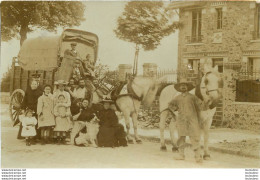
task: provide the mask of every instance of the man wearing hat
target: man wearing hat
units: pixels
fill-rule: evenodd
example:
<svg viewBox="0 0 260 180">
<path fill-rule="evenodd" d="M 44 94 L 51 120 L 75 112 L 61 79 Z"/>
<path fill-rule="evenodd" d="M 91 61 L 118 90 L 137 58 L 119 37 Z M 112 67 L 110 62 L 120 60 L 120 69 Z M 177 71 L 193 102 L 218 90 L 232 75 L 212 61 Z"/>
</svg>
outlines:
<svg viewBox="0 0 260 180">
<path fill-rule="evenodd" d="M 200 118 L 200 108 L 199 101 L 200 101 L 196 96 L 189 93 L 189 91 L 193 89 L 195 87 L 190 83 L 185 80 L 186 79 L 181 79 L 179 83 L 175 84 L 174 86 L 177 91 L 181 92 L 181 94 L 175 97 L 169 104 L 169 108 L 173 110 L 174 111 L 178 110 L 177 125 L 178 132 L 179 138 L 177 144 L 179 147 L 179 156 L 174 159 L 179 160 L 184 160 L 185 158 L 184 151 L 185 147 L 184 147 L 186 136 L 189 136 L 195 155 L 196 162 L 200 163 L 202 162 L 202 158 L 200 154 L 200 128 L 199 124 Z"/>
<path fill-rule="evenodd" d="M 71 45 L 71 50 L 69 49 L 65 50 L 64 54 L 64 58 L 66 56 L 69 56 L 71 58 L 79 57 L 79 54 L 76 50 L 77 43 L 73 42 L 69 45 Z"/>
</svg>

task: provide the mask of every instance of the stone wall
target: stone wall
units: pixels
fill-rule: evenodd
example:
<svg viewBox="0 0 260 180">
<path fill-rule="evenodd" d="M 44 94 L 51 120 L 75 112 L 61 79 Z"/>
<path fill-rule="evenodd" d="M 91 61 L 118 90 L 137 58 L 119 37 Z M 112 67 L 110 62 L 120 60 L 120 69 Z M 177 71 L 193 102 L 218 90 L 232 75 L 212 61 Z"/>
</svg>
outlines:
<svg viewBox="0 0 260 180">
<path fill-rule="evenodd" d="M 191 9 L 180 9 L 180 21 L 183 25 L 179 33 L 179 52 L 178 67 L 181 68 L 187 67 L 188 63 L 188 59 L 200 59 L 200 68 L 202 69 L 204 63 L 212 65 L 212 58 L 223 58 L 224 65 L 226 63 L 240 64 L 242 69 L 247 69 L 247 59 L 250 57 L 260 57 L 260 40 L 254 40 L 252 34 L 255 29 L 254 25 L 255 19 L 255 9 L 256 7 L 255 2 L 222 2 L 218 3 L 214 2 L 207 2 L 205 6 L 202 7 L 202 26 L 201 33 L 203 37 L 202 42 L 198 43 L 189 43 L 186 37 L 191 35 L 192 13 Z M 218 118 L 222 116 L 223 118 L 221 124 L 233 128 L 238 128 L 254 130 L 260 130 L 259 118 L 260 104 L 248 103 L 239 103 L 235 102 L 236 86 L 236 78 L 238 69 L 234 70 L 225 68 L 225 65 L 223 75 L 224 79 L 223 110 L 224 110 L 223 117 L 220 112 L 215 114 Z M 217 15 L 216 8 L 222 8 L 223 14 L 222 29 L 218 30 L 217 28 Z M 223 107 L 218 107 L 219 111 Z"/>
</svg>

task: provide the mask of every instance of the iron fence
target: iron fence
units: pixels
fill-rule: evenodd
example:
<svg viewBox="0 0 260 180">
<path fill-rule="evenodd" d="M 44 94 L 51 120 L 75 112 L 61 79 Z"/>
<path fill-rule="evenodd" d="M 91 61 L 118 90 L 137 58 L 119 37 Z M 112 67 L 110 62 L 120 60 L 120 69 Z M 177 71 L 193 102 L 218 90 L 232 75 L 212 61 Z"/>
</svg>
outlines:
<svg viewBox="0 0 260 180">
<path fill-rule="evenodd" d="M 236 101 L 239 102 L 260 102 L 260 71 L 240 71 L 238 74 L 238 78 L 236 81 Z"/>
</svg>

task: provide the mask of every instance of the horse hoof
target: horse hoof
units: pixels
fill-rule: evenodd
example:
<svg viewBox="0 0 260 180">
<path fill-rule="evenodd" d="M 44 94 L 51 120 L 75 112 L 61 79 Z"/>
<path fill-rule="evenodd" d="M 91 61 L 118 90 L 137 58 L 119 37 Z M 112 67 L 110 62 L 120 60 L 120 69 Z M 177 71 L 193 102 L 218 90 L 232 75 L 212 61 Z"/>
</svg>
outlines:
<svg viewBox="0 0 260 180">
<path fill-rule="evenodd" d="M 128 144 L 134 144 L 133 140 L 129 139 L 131 140 L 128 140 Z"/>
<path fill-rule="evenodd" d="M 172 152 L 178 152 L 178 147 L 172 147 Z"/>
<path fill-rule="evenodd" d="M 167 151 L 167 150 L 166 146 L 161 146 L 160 149 L 162 151 Z"/>
<path fill-rule="evenodd" d="M 138 140 L 137 138 L 136 143 L 141 144 L 142 144 L 142 142 L 139 138 Z"/>
<path fill-rule="evenodd" d="M 208 154 L 204 155 L 203 156 L 204 161 L 205 160 L 209 160 L 210 159 L 210 155 L 206 155 Z"/>
</svg>

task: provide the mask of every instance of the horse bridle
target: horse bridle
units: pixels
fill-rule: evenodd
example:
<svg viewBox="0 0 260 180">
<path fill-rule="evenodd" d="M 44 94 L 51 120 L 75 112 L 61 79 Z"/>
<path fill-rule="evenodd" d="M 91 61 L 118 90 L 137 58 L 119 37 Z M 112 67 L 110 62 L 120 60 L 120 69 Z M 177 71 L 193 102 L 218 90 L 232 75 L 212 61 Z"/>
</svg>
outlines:
<svg viewBox="0 0 260 180">
<path fill-rule="evenodd" d="M 218 89 L 215 89 L 209 90 L 205 87 L 199 87 L 205 89 L 206 89 L 206 94 L 209 95 L 209 93 L 214 91 L 218 91 Z"/>
<path fill-rule="evenodd" d="M 206 95 L 209 95 L 209 93 L 214 91 L 218 91 L 218 87 L 217 89 L 208 90 L 206 86 L 205 87 L 201 87 L 199 88 L 206 89 Z M 213 72 L 207 72 L 205 76 L 206 76 L 211 73 Z"/>
</svg>

